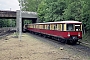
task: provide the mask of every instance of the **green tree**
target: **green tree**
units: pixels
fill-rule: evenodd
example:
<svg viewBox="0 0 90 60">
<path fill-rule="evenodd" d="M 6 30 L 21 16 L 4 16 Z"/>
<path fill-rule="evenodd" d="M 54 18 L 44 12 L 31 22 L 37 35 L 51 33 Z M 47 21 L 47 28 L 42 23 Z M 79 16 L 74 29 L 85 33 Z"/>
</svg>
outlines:
<svg viewBox="0 0 90 60">
<path fill-rule="evenodd" d="M 15 27 L 16 25 L 16 20 L 12 19 L 0 19 L 0 28 L 5 27 Z"/>
<path fill-rule="evenodd" d="M 69 20 L 73 20 L 80 21 L 83 23 L 83 29 L 86 31 L 90 31 L 90 22 L 89 24 L 90 20 L 90 6 L 89 8 L 90 4 L 90 1 L 88 0 L 41 0 L 43 1 L 39 0 L 24 0 L 24 3 L 22 4 L 23 6 L 23 10 L 28 11 L 32 11 L 36 12 L 37 10 L 38 14 L 40 20 L 38 21 L 42 22 L 55 21 Z"/>
<path fill-rule="evenodd" d="M 38 8 L 38 14 L 40 18 L 41 23 L 42 22 L 53 21 L 58 21 L 63 20 L 63 17 L 62 17 L 65 7 L 66 9 L 66 4 L 64 0 L 46 0 L 42 1 Z"/>
<path fill-rule="evenodd" d="M 29 11 L 36 12 L 38 8 L 39 3 L 40 5 L 41 0 L 23 0 L 22 3 L 22 10 L 27 11 Z M 19 0 L 19 1 L 20 1 L 21 0 Z"/>
<path fill-rule="evenodd" d="M 83 29 L 86 31 L 90 30 L 90 22 L 89 24 L 90 20 L 90 6 L 89 8 L 90 3 L 87 3 L 90 1 L 78 0 L 69 0 L 67 4 L 67 8 L 63 11 L 65 11 L 63 14 L 64 20 L 74 20 L 81 21 L 83 24 Z"/>
<path fill-rule="evenodd" d="M 64 11 L 65 11 L 63 14 L 64 19 L 67 20 L 76 20 L 81 21 L 82 19 L 83 10 L 83 6 L 82 1 L 77 0 L 73 0 L 68 2 L 69 3 L 67 7 Z"/>
</svg>

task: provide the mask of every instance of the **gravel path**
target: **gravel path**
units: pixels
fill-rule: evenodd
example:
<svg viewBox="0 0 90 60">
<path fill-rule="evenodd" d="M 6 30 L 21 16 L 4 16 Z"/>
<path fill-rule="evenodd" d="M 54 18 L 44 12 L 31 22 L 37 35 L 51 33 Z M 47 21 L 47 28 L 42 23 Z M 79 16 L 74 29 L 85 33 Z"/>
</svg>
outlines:
<svg viewBox="0 0 90 60">
<path fill-rule="evenodd" d="M 79 54 L 79 55 L 75 53 L 74 54 L 74 50 L 73 52 L 72 50 L 65 47 L 64 48 L 65 45 L 60 43 L 56 43 L 50 40 L 45 38 L 46 39 L 33 35 L 32 35 L 28 33 L 29 34 L 24 34 L 22 35 L 22 39 L 20 42 L 18 38 L 13 38 L 12 35 L 8 36 L 7 40 L 4 39 L 0 40 L 0 60 L 89 60 L 89 58 L 85 57 L 84 56 Z M 60 50 L 60 47 L 63 47 L 63 50 Z"/>
</svg>

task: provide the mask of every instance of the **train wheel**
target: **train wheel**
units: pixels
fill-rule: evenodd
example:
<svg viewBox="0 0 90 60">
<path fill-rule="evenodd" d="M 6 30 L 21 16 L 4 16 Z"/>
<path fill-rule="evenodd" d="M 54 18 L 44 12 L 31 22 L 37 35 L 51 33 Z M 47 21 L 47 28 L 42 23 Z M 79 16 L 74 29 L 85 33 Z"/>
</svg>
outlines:
<svg viewBox="0 0 90 60">
<path fill-rule="evenodd" d="M 57 38 L 58 41 L 61 39 Z"/>
<path fill-rule="evenodd" d="M 67 38 L 65 41 L 65 44 L 69 43 L 68 42 Z"/>
<path fill-rule="evenodd" d="M 62 38 L 61 43 L 65 43 L 65 39 L 63 39 Z"/>
<path fill-rule="evenodd" d="M 43 35 L 44 39 L 46 37 L 44 33 Z"/>
<path fill-rule="evenodd" d="M 70 40 L 69 44 L 77 44 L 77 41 Z"/>
<path fill-rule="evenodd" d="M 79 41 L 77 43 L 79 46 L 81 42 Z"/>
</svg>

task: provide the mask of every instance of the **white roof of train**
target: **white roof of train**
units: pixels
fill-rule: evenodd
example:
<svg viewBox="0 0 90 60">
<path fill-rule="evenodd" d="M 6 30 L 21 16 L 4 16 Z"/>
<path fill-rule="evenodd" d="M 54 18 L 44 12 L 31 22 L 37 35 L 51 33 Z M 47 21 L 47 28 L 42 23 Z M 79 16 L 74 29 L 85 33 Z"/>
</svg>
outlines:
<svg viewBox="0 0 90 60">
<path fill-rule="evenodd" d="M 83 22 L 75 21 L 59 21 L 55 22 L 51 22 L 41 23 L 34 23 L 37 24 L 51 24 L 62 23 L 81 23 Z"/>
</svg>

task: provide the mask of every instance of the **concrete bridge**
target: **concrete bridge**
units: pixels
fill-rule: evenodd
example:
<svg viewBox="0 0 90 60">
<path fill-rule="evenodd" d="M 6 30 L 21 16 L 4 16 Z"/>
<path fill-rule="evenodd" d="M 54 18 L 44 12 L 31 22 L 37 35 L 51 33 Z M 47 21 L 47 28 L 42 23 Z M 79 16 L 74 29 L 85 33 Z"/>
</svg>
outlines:
<svg viewBox="0 0 90 60">
<path fill-rule="evenodd" d="M 20 11 L 19 10 L 15 11 L 1 11 L 0 9 L 0 19 L 4 19 L 2 18 L 9 19 L 16 19 L 16 29 L 19 30 L 19 23 Z M 25 19 L 30 20 L 32 20 L 32 23 L 36 23 L 38 20 L 37 13 L 35 12 L 23 11 L 21 12 L 22 18 L 22 28 L 24 24 L 24 21 Z"/>
</svg>

